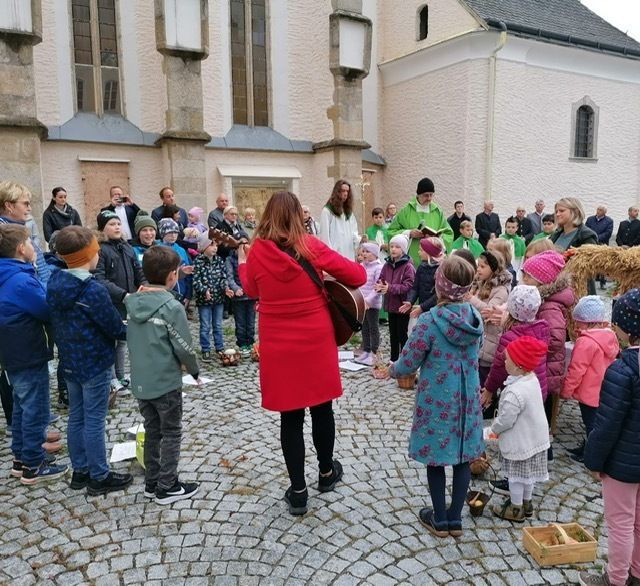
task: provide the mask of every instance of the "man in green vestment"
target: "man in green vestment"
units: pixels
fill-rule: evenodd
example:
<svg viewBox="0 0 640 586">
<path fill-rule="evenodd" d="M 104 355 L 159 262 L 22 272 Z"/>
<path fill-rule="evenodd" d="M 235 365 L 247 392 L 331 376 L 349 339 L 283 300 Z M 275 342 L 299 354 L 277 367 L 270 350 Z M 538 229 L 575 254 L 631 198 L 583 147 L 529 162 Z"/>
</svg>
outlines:
<svg viewBox="0 0 640 586">
<path fill-rule="evenodd" d="M 447 252 L 451 250 L 453 239 L 453 231 L 449 225 L 441 208 L 433 202 L 435 188 L 430 178 L 423 178 L 418 182 L 415 199 L 408 202 L 397 214 L 388 229 L 390 238 L 398 234 L 404 234 L 410 238 L 409 254 L 417 267 L 421 261 L 418 254 L 420 239 L 426 237 L 421 228 L 428 228 L 435 232 L 444 242 Z"/>
</svg>

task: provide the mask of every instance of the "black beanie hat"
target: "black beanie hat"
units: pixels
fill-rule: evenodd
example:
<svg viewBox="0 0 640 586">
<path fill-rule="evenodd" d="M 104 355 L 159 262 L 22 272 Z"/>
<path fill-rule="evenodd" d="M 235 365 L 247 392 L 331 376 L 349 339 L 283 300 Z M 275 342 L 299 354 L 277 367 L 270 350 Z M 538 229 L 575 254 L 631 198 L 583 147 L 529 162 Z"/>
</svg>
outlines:
<svg viewBox="0 0 640 586">
<path fill-rule="evenodd" d="M 110 210 L 103 210 L 98 214 L 97 219 L 97 226 L 99 231 L 103 231 L 106 225 L 110 220 L 115 219 L 119 219 L 118 215 L 114 212 Z"/>
<path fill-rule="evenodd" d="M 420 180 L 417 185 L 416 194 L 419 195 L 423 193 L 431 193 L 435 192 L 434 182 L 430 179 L 425 177 Z"/>
</svg>

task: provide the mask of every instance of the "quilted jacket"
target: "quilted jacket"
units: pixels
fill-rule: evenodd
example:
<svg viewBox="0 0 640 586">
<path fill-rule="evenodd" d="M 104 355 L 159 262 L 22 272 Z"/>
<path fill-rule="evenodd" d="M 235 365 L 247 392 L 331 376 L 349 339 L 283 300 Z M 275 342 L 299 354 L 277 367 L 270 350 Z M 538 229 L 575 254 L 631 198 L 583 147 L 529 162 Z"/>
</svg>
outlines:
<svg viewBox="0 0 640 586">
<path fill-rule="evenodd" d="M 225 296 L 225 291 L 228 285 L 226 268 L 224 259 L 217 255 L 209 258 L 201 254 L 194 260 L 193 286 L 196 305 L 198 306 L 219 304 L 224 302 Z M 211 295 L 211 300 L 206 300 L 205 295 L 208 289 Z"/>
<path fill-rule="evenodd" d="M 600 404 L 597 411 L 593 429 L 588 437 L 584 454 L 584 463 L 589 470 L 603 472 L 612 478 L 621 482 L 640 483 L 640 389 L 639 366 L 639 348 L 635 346 L 624 350 L 619 358 L 607 369 L 600 396 Z"/>
<path fill-rule="evenodd" d="M 439 266 L 437 263 L 430 263 L 426 261 L 422 261 L 417 269 L 414 282 L 412 287 L 408 292 L 406 300 L 413 304 L 418 301 L 421 309 L 423 313 L 428 311 L 437 304 L 437 296 L 435 290 L 435 274 Z"/>
</svg>

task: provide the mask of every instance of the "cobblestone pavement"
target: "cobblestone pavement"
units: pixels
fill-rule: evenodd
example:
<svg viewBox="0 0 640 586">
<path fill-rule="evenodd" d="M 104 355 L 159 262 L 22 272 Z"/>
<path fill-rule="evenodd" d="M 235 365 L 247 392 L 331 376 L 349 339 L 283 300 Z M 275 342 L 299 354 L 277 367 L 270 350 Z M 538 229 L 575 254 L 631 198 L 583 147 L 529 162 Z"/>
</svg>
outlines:
<svg viewBox="0 0 640 586">
<path fill-rule="evenodd" d="M 115 469 L 134 473 L 134 483 L 127 491 L 94 498 L 70 490 L 64 481 L 28 488 L 9 476 L 11 457 L 8 440 L 2 440 L 0 484 L 0 584 L 34 584 L 160 584 L 271 585 L 333 584 L 338 585 L 455 584 L 577 584 L 577 567 L 540 568 L 522 547 L 522 527 L 494 518 L 487 512 L 475 520 L 464 510 L 465 535 L 460 539 L 432 537 L 417 521 L 416 511 L 429 502 L 425 468 L 407 459 L 406 450 L 413 400 L 412 392 L 399 389 L 394 381 L 375 381 L 369 370 L 343 375 L 345 394 L 336 404 L 337 456 L 345 467 L 344 480 L 333 493 L 319 494 L 316 489 L 317 467 L 308 434 L 307 477 L 310 489 L 310 512 L 300 519 L 289 516 L 281 499 L 288 484 L 278 438 L 278 415 L 260 409 L 257 366 L 249 361 L 237 367 L 204 366 L 202 374 L 215 380 L 204 388 L 185 387 L 184 432 L 181 466 L 182 478 L 203 483 L 195 499 L 160 507 L 143 496 L 143 469 L 134 461 L 117 464 Z M 579 412 L 574 405 L 563 405 L 549 482 L 536 488 L 533 525 L 577 521 L 594 532 L 600 541 L 599 557 L 606 553 L 600 487 L 565 451 L 581 438 Z M 133 397 L 120 398 L 107 420 L 109 446 L 126 438 L 126 429 L 141 420 Z M 486 487 L 486 480 L 473 480 L 472 486 Z"/>
</svg>

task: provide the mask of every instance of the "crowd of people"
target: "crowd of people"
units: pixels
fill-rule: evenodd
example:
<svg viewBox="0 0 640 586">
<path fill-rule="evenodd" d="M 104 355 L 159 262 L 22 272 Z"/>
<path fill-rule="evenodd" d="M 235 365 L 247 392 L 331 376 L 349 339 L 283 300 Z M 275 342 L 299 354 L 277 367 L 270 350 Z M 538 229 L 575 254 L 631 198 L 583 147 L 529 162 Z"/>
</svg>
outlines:
<svg viewBox="0 0 640 586">
<path fill-rule="evenodd" d="M 491 509 L 497 517 L 518 524 L 535 515 L 534 487 L 548 480 L 548 462 L 554 459 L 550 426 L 560 398 L 578 402 L 586 438 L 571 454 L 602 482 L 609 539 L 609 563 L 604 575 L 580 575 L 583 584 L 623 584 L 640 578 L 635 542 L 640 531 L 640 397 L 639 392 L 640 288 L 620 295 L 608 320 L 603 300 L 593 293 L 577 300 L 566 265 L 566 252 L 586 244 L 610 244 L 614 226 L 603 205 L 588 219 L 578 198 L 558 199 L 550 215 L 540 199 L 529 216 L 521 206 L 502 224 L 489 201 L 472 222 L 460 200 L 449 219 L 434 201 L 434 182 L 425 177 L 418 182 L 415 196 L 399 211 L 394 204 L 372 210 L 372 223 L 362 235 L 355 219 L 352 188 L 346 180 L 337 181 L 318 223 L 292 192 L 275 192 L 258 221 L 254 209 L 239 210 L 222 194 L 204 224 L 203 208 L 180 209 L 169 186 L 159 191 L 162 204 L 147 215 L 117 186 L 111 187 L 110 202 L 97 216 L 97 232 L 82 226 L 77 212 L 66 203 L 67 191 L 57 186 L 42 220 L 48 253 L 28 226 L 31 193 L 22 184 L 0 182 L 0 358 L 3 369 L 0 391 L 14 456 L 11 474 L 27 486 L 66 475 L 68 467 L 56 459 L 61 434 L 49 429 L 51 418 L 48 365 L 57 346 L 59 402 L 69 408 L 67 439 L 72 470 L 70 488 L 96 495 L 124 489 L 133 477 L 110 470 L 105 454 L 105 425 L 109 404 L 119 394 L 134 393 L 145 425 L 145 496 L 165 505 L 195 495 L 199 484 L 179 480 L 183 369 L 200 384 L 200 368 L 187 321 L 194 304 L 198 313 L 201 362 L 212 362 L 212 350 L 224 357 L 223 316 L 233 314 L 238 351 L 248 355 L 256 339 L 256 305 L 259 313 L 260 388 L 263 408 L 280 413 L 280 441 L 291 484 L 283 496 L 291 515 L 303 515 L 308 509 L 303 428 L 306 407 L 310 409 L 320 492 L 333 491 L 345 472 L 333 453 L 336 433 L 332 404 L 342 393 L 333 328 L 321 279 L 324 273 L 361 292 L 365 303 L 361 345 L 355 362 L 381 370 L 389 377 L 418 377 L 408 456 L 426 466 L 431 505 L 418 511 L 419 521 L 436 537 L 463 535 L 462 511 L 470 482 L 471 463 L 485 456 L 487 442 L 496 441 L 503 477 L 493 485 L 508 498 Z M 615 239 L 620 247 L 640 245 L 638 209 L 632 206 Z M 209 228 L 217 228 L 242 245 L 219 244 L 209 238 Z M 389 327 L 388 360 L 382 358 L 380 326 Z M 453 466 L 452 496 L 447 506 L 445 466 Z M 576 339 L 568 359 L 566 341 Z"/>
</svg>

